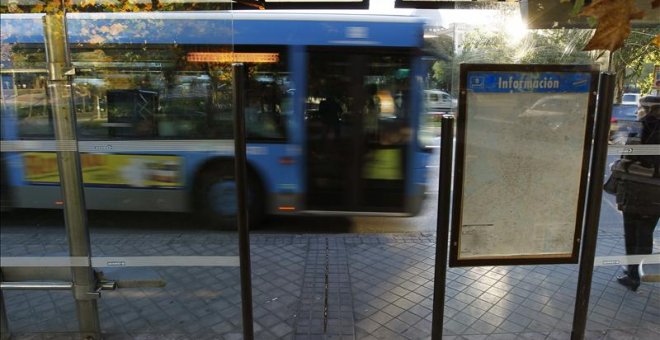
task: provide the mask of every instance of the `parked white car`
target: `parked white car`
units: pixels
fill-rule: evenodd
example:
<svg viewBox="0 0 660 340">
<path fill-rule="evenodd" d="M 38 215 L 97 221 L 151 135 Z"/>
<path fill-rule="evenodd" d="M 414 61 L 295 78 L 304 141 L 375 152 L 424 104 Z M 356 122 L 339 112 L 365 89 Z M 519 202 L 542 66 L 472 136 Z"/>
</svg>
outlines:
<svg viewBox="0 0 660 340">
<path fill-rule="evenodd" d="M 427 112 L 450 111 L 454 111 L 457 107 L 457 100 L 453 98 L 450 94 L 444 91 L 438 90 L 425 90 L 424 93 L 425 104 Z"/>
<path fill-rule="evenodd" d="M 641 94 L 637 93 L 625 93 L 622 95 L 622 99 L 621 104 L 626 105 L 638 105 L 641 97 Z"/>
</svg>

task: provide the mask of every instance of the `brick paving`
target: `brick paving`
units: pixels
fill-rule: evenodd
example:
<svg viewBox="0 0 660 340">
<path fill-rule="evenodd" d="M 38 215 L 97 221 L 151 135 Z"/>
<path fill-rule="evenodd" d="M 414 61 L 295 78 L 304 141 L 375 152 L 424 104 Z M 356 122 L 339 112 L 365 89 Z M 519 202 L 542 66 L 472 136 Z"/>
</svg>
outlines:
<svg viewBox="0 0 660 340">
<path fill-rule="evenodd" d="M 255 338 L 261 339 L 429 339 L 431 335 L 435 235 L 428 233 L 408 234 L 315 234 L 297 235 L 251 234 L 251 249 Z M 517 266 L 452 268 L 447 271 L 443 332 L 445 339 L 568 339 L 570 335 L 578 273 L 578 265 Z M 231 267 L 151 267 L 168 283 L 165 288 L 123 289 L 103 292 L 98 304 L 104 339 L 242 339 L 239 268 Z M 615 283 L 619 266 L 596 267 L 594 271 L 586 339 L 660 339 L 660 284 L 643 283 L 635 294 Z M 76 339 L 75 305 L 69 291 L 4 291 L 4 298 L 13 339 Z M 97 256 L 238 255 L 236 234 L 227 233 L 131 233 L 130 237 L 107 233 L 92 233 L 93 254 Z M 61 256 L 66 254 L 66 239 L 62 232 L 36 228 L 29 232 L 4 226 L 1 235 L 1 256 Z M 624 254 L 620 225 L 602 225 L 599 234 L 597 256 Z M 656 248 L 660 240 L 656 231 Z"/>
</svg>

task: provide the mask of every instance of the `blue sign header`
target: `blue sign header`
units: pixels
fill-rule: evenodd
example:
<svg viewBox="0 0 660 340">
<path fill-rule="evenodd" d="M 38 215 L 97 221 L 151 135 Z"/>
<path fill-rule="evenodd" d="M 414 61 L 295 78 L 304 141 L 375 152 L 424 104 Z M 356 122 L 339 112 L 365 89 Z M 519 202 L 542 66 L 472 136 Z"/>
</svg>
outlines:
<svg viewBox="0 0 660 340">
<path fill-rule="evenodd" d="M 551 72 L 481 72 L 469 72 L 467 76 L 467 89 L 472 92 L 487 93 L 579 93 L 589 92 L 591 80 L 591 73 Z"/>
</svg>

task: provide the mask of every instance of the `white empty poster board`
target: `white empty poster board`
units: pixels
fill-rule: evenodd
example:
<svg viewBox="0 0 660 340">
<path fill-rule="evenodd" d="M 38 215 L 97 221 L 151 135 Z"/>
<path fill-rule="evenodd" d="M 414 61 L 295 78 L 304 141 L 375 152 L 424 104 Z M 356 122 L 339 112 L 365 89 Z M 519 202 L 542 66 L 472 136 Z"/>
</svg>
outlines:
<svg viewBox="0 0 660 340">
<path fill-rule="evenodd" d="M 597 79 L 597 72 L 590 66 L 542 65 L 498 65 L 468 64 L 461 66 L 461 88 L 459 113 L 457 119 L 457 139 L 450 259 L 450 266 L 560 263 L 576 263 L 582 222 Z"/>
</svg>

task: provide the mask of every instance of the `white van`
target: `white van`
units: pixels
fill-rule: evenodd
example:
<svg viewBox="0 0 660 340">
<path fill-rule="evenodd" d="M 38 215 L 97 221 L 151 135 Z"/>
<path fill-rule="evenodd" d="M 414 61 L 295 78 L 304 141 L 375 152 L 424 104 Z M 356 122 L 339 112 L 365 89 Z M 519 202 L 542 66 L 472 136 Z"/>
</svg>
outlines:
<svg viewBox="0 0 660 340">
<path fill-rule="evenodd" d="M 453 98 L 449 93 L 439 90 L 424 90 L 425 107 L 427 112 L 448 111 L 455 111 L 457 104 L 457 100 Z"/>
</svg>

